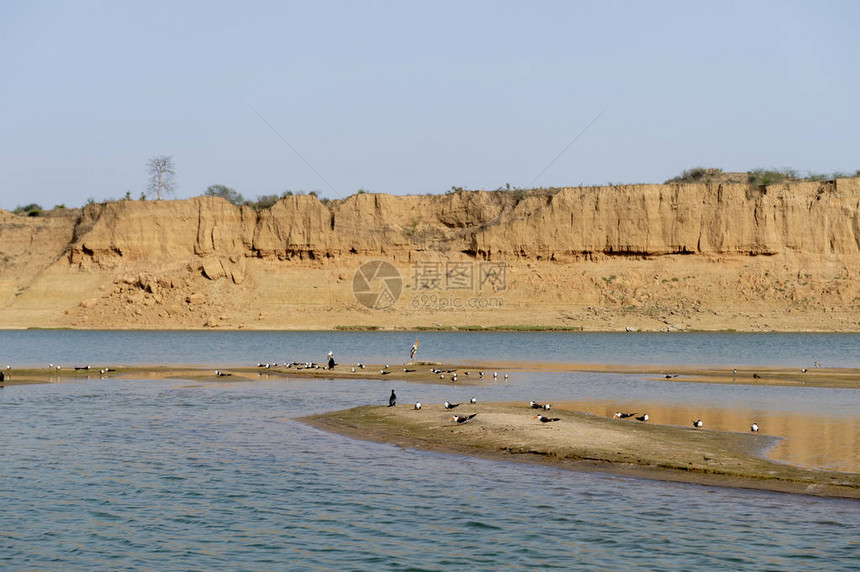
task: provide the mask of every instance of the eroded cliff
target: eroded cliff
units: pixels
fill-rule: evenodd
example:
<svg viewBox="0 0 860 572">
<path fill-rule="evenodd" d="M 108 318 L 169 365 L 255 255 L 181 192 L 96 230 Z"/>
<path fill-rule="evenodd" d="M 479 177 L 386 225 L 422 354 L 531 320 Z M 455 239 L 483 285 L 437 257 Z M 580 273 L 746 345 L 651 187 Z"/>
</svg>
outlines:
<svg viewBox="0 0 860 572">
<path fill-rule="evenodd" d="M 555 189 L 550 191 L 463 191 L 440 196 L 401 196 L 362 194 L 325 204 L 311 196 L 291 196 L 260 212 L 210 196 L 178 201 L 124 201 L 93 205 L 45 217 L 23 217 L 0 210 L 0 327 L 286 327 L 482 325 L 544 325 L 601 329 L 815 329 L 860 330 L 860 179 L 843 179 L 820 183 L 800 183 L 759 187 L 736 184 L 678 184 Z M 361 263 L 373 259 L 388 260 L 399 270 L 403 288 L 396 303 L 384 309 L 367 308 L 353 294 L 353 278 Z M 482 264 L 503 266 L 502 281 L 481 282 Z M 427 268 L 439 271 L 436 283 L 422 279 Z M 454 270 L 459 273 L 458 288 L 449 288 Z M 454 307 L 456 299 L 466 300 L 465 307 Z M 421 297 L 436 296 L 432 305 Z"/>
</svg>

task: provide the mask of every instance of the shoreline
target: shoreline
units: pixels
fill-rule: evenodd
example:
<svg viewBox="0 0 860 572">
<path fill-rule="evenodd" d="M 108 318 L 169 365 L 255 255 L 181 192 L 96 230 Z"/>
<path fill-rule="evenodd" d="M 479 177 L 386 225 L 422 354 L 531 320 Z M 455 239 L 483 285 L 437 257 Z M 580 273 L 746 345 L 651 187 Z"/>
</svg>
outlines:
<svg viewBox="0 0 860 572">
<path fill-rule="evenodd" d="M 806 469 L 765 459 L 762 452 L 774 443 L 775 437 L 689 429 L 607 419 L 561 409 L 552 409 L 552 415 L 561 417 L 559 422 L 543 424 L 533 419 L 529 407 L 501 404 L 483 404 L 466 408 L 461 413 L 478 413 L 474 420 L 460 425 L 449 422 L 450 414 L 438 405 L 429 405 L 418 412 L 408 407 L 365 406 L 296 419 L 321 430 L 357 439 L 395 445 L 402 448 L 468 456 L 497 461 L 509 461 L 546 465 L 577 471 L 589 471 L 654 480 L 860 500 L 860 474 Z"/>
<path fill-rule="evenodd" d="M 300 369 L 275 365 L 268 367 L 155 364 L 110 366 L 110 371 L 99 373 L 104 366 L 95 366 L 79 370 L 66 366 L 57 371 L 46 368 L 12 368 L 9 379 L 0 384 L 31 383 L 54 383 L 60 378 L 86 378 L 98 377 L 106 379 L 135 375 L 151 377 L 180 377 L 201 381 L 247 381 L 259 379 L 262 375 L 286 378 L 319 378 L 373 380 L 393 380 L 440 385 L 467 386 L 503 382 L 505 373 L 605 373 L 646 376 L 647 380 L 671 383 L 711 383 L 733 385 L 812 387 L 825 388 L 860 389 L 860 368 L 844 367 L 802 369 L 797 367 L 741 366 L 736 367 L 705 365 L 632 365 L 589 363 L 525 362 L 477 362 L 469 364 L 416 361 L 396 364 L 368 364 L 362 369 L 352 364 L 338 364 L 331 370 L 321 367 Z M 214 375 L 217 367 L 228 375 Z M 500 377 L 494 380 L 490 371 L 499 372 Z M 452 371 L 458 372 L 457 380 L 452 379 Z M 442 373 L 433 373 L 430 369 L 441 369 Z M 480 370 L 486 370 L 484 378 L 479 375 Z"/>
</svg>

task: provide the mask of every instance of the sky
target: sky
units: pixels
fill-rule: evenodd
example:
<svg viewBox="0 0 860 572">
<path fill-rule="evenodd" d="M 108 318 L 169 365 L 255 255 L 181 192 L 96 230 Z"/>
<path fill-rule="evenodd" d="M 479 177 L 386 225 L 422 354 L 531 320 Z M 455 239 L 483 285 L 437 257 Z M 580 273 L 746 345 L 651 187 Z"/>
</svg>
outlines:
<svg viewBox="0 0 860 572">
<path fill-rule="evenodd" d="M 791 166 L 801 173 L 860 170 L 860 33 L 860 3 L 815 1 L 673 2 L 575 2 L 525 1 L 341 2 L 51 2 L 4 0 L 0 5 L 0 207 L 8 210 L 34 201 L 47 208 L 140 195 L 147 183 L 147 161 L 156 156 L 171 155 L 175 166 L 178 199 L 200 195 L 209 185 L 224 184 L 248 197 L 314 189 L 327 198 L 344 198 L 360 190 L 395 194 L 446 193 L 452 186 L 474 189 L 662 182 L 689 167 L 704 166 L 733 171 Z"/>
</svg>

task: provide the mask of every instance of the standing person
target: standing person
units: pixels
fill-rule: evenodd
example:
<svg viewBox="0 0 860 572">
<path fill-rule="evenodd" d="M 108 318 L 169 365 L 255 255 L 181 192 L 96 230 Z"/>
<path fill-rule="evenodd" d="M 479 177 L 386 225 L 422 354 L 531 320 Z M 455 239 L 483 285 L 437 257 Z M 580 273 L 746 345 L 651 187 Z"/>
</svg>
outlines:
<svg viewBox="0 0 860 572">
<path fill-rule="evenodd" d="M 410 359 L 414 359 L 418 349 L 419 343 L 418 339 L 415 339 L 414 343 L 412 346 L 410 354 Z"/>
</svg>

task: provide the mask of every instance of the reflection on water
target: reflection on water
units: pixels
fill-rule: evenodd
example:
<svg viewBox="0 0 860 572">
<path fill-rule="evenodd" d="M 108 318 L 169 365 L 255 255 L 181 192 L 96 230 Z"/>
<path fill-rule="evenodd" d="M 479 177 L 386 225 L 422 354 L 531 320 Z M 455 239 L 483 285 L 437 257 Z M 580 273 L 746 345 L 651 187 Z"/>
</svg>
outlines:
<svg viewBox="0 0 860 572">
<path fill-rule="evenodd" d="M 652 402 L 639 402 L 571 401 L 557 404 L 557 406 L 613 418 L 616 411 L 648 413 L 650 423 L 686 427 L 693 429 L 692 422 L 699 419 L 703 421 L 703 430 L 750 432 L 750 426 L 754 421 L 759 427 L 759 434 L 783 438 L 776 446 L 766 452 L 767 457 L 777 461 L 808 468 L 860 473 L 860 417 L 821 417 L 804 413 L 771 411 L 741 407 L 728 408 L 707 406 L 694 406 L 679 404 L 668 405 Z"/>
</svg>

